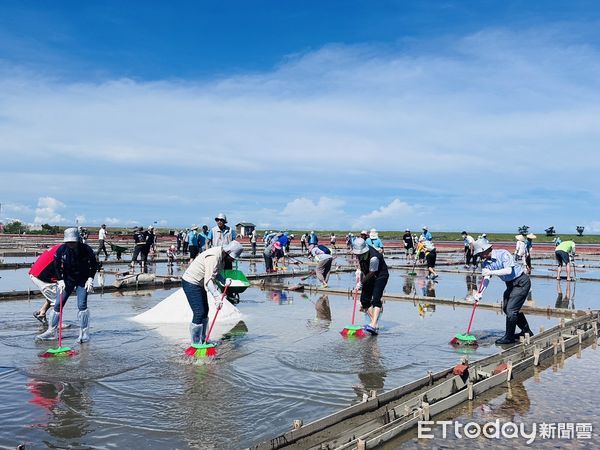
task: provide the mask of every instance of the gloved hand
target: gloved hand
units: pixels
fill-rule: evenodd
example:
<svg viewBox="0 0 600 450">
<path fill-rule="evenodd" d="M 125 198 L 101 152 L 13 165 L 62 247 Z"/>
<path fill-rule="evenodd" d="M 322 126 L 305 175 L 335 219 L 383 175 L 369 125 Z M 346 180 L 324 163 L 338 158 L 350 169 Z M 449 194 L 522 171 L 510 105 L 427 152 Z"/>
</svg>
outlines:
<svg viewBox="0 0 600 450">
<path fill-rule="evenodd" d="M 492 270 L 485 268 L 483 268 L 482 271 L 482 276 L 485 277 L 490 277 L 492 274 Z"/>
<path fill-rule="evenodd" d="M 478 293 L 473 294 L 473 298 L 475 302 L 477 302 L 481 300 L 482 296 L 482 294 L 477 292 Z"/>
<path fill-rule="evenodd" d="M 223 305 L 223 301 L 220 297 L 219 299 L 215 300 L 215 305 L 217 309 L 221 309 Z"/>
<path fill-rule="evenodd" d="M 57 286 L 58 292 L 62 294 L 64 291 L 66 287 L 64 280 L 60 280 L 57 282 Z"/>
<path fill-rule="evenodd" d="M 225 281 L 225 285 L 228 286 L 230 286 L 233 280 L 231 278 L 227 278 Z"/>
<path fill-rule="evenodd" d="M 93 278 L 89 277 L 86 282 L 85 284 L 85 288 L 88 293 L 93 293 L 94 291 L 93 282 Z"/>
<path fill-rule="evenodd" d="M 357 282 L 355 286 L 355 291 L 357 292 L 361 290 L 362 288 L 362 284 L 363 283 Z"/>
</svg>

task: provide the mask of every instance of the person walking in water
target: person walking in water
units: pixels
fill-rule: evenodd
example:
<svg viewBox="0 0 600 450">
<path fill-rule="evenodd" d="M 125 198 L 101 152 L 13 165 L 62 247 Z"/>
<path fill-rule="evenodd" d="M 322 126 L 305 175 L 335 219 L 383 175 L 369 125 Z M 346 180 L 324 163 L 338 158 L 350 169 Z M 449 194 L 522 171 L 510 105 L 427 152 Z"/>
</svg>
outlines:
<svg viewBox="0 0 600 450">
<path fill-rule="evenodd" d="M 55 302 L 57 291 L 57 277 L 54 265 L 54 256 L 61 244 L 58 244 L 53 246 L 40 255 L 33 264 L 29 272 L 30 279 L 40 290 L 46 300 L 39 310 L 32 315 L 44 325 L 48 324 L 46 316 L 47 311 Z"/>
<path fill-rule="evenodd" d="M 101 257 L 100 256 L 100 252 L 103 251 L 105 256 L 105 260 L 108 260 L 108 254 L 105 243 L 107 238 L 106 224 L 102 224 L 99 230 L 98 235 L 98 241 L 97 258 Z"/>
<path fill-rule="evenodd" d="M 64 232 L 63 244 L 58 248 L 54 257 L 54 264 L 57 277 L 57 297 L 54 307 L 51 311 L 48 330 L 35 338 L 41 340 L 55 340 L 59 320 L 60 304 L 65 305 L 71 293 L 75 292 L 77 297 L 78 315 L 77 313 L 80 329 L 78 342 L 83 343 L 89 341 L 89 310 L 87 306 L 88 294 L 93 292 L 93 282 L 98 266 L 94 251 L 90 246 L 81 242 L 77 228 L 67 228 Z"/>
<path fill-rule="evenodd" d="M 332 232 L 330 238 L 330 244 L 333 248 L 333 249 L 337 251 L 336 242 L 336 237 L 335 233 Z"/>
<path fill-rule="evenodd" d="M 201 253 L 192 261 L 182 277 L 182 287 L 193 313 L 193 317 L 189 327 L 192 344 L 204 343 L 207 331 L 209 307 L 207 292 L 210 292 L 215 301 L 216 307 L 220 307 L 220 294 L 217 288 L 216 280 L 224 269 L 227 260 L 232 262 L 240 257 L 244 248 L 238 241 L 233 241 L 228 244 L 211 248 Z"/>
<path fill-rule="evenodd" d="M 252 256 L 256 256 L 257 238 L 257 234 L 256 229 L 253 229 L 250 238 Z"/>
<path fill-rule="evenodd" d="M 367 245 L 364 239 L 358 238 L 352 242 L 352 253 L 358 256 L 359 268 L 357 271 L 357 283 L 355 287 L 356 292 L 362 290 L 360 298 L 362 309 L 366 311 L 370 318 L 370 323 L 363 328 L 373 335 L 377 335 L 379 331 L 378 322 L 382 307 L 382 296 L 388 281 L 389 275 L 387 265 L 382 254 L 377 250 Z"/>
</svg>

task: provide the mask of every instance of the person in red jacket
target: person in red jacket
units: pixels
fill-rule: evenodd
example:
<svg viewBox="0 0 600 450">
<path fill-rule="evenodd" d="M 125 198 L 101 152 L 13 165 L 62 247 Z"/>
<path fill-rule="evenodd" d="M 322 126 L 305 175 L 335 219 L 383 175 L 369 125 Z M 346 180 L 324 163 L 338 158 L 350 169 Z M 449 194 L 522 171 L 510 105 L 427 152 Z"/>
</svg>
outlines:
<svg viewBox="0 0 600 450">
<path fill-rule="evenodd" d="M 54 265 L 58 279 L 57 284 L 57 301 L 54 306 L 48 328 L 45 333 L 36 336 L 36 340 L 51 340 L 56 339 L 56 331 L 58 326 L 61 303 L 63 307 L 71 294 L 75 293 L 77 297 L 78 317 L 80 332 L 78 342 L 83 343 L 89 341 L 89 310 L 87 306 L 88 294 L 93 292 L 93 280 L 98 267 L 95 253 L 90 246 L 81 242 L 79 231 L 75 228 L 67 228 L 64 233 L 64 243 L 58 248 L 54 257 Z"/>
<path fill-rule="evenodd" d="M 39 289 L 46 299 L 44 303 L 39 310 L 32 315 L 43 324 L 47 326 L 47 321 L 46 314 L 49 308 L 54 305 L 57 292 L 57 277 L 54 265 L 54 256 L 61 244 L 57 244 L 42 253 L 32 265 L 28 273 L 32 281 Z"/>
</svg>

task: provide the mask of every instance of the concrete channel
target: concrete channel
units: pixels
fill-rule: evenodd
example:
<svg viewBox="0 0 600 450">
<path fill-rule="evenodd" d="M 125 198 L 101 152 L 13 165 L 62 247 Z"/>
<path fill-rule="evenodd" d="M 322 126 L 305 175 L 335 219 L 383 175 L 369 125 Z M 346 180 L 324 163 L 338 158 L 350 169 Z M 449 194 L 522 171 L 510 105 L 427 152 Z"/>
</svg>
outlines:
<svg viewBox="0 0 600 450">
<path fill-rule="evenodd" d="M 374 392 L 364 397 L 362 402 L 305 425 L 300 418 L 293 422 L 292 430 L 257 444 L 250 448 L 258 450 L 289 448 L 308 449 L 365 449 L 376 448 L 410 431 L 422 420 L 429 420 L 465 402 L 471 402 L 495 387 L 508 382 L 517 375 L 541 364 L 544 360 L 560 354 L 565 355 L 568 350 L 576 346 L 594 345 L 598 338 L 598 326 L 600 318 L 598 312 L 589 312 L 583 316 L 568 322 L 564 320 L 558 325 L 533 337 L 527 335 L 521 338 L 521 342 L 499 353 L 480 360 L 470 361 L 465 356 L 454 366 L 436 373 L 429 373 L 424 377 L 379 395 Z"/>
</svg>

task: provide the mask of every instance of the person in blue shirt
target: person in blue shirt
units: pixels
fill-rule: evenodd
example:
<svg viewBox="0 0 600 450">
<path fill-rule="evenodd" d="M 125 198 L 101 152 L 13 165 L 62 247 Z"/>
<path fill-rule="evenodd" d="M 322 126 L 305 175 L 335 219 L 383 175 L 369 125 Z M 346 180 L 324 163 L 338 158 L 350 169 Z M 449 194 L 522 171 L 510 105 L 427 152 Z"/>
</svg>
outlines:
<svg viewBox="0 0 600 450">
<path fill-rule="evenodd" d="M 482 261 L 482 275 L 485 279 L 482 291 L 474 295 L 475 301 L 479 301 L 488 285 L 491 276 L 497 276 L 506 283 L 506 289 L 503 294 L 503 310 L 506 315 L 506 328 L 505 335 L 496 341 L 497 345 L 511 344 L 515 342 L 519 336 L 524 336 L 527 332 L 531 337 L 533 333 L 524 314 L 520 311 L 531 289 L 531 281 L 521 264 L 516 263 L 511 253 L 504 249 L 494 250 L 489 242 L 478 239 L 474 245 L 474 254 L 480 257 Z M 517 326 L 523 331 L 515 336 L 515 330 Z"/>
<path fill-rule="evenodd" d="M 193 225 L 190 231 L 187 236 L 188 242 L 188 248 L 190 255 L 190 262 L 194 260 L 199 253 L 199 235 L 197 231 L 199 226 Z"/>
<path fill-rule="evenodd" d="M 379 237 L 377 232 L 374 228 L 370 230 L 369 236 L 365 241 L 368 246 L 372 247 L 381 253 L 385 252 L 384 251 L 384 246 L 382 241 Z"/>
<path fill-rule="evenodd" d="M 203 225 L 201 230 L 198 234 L 198 241 L 200 249 L 200 253 L 206 250 L 207 248 L 207 244 L 209 232 L 208 226 L 207 225 Z"/>
<path fill-rule="evenodd" d="M 282 250 L 285 255 L 287 252 L 287 248 L 289 248 L 289 244 L 290 240 L 289 238 L 289 234 L 287 231 L 280 234 L 277 239 L 281 246 Z"/>
<path fill-rule="evenodd" d="M 420 237 L 422 237 L 425 239 L 423 240 L 431 241 L 432 239 L 432 235 L 428 230 L 427 226 L 424 226 L 422 229 L 422 233 Z"/>
<path fill-rule="evenodd" d="M 311 231 L 308 238 L 308 245 L 318 245 L 318 237 L 315 233 L 314 231 Z"/>
</svg>

